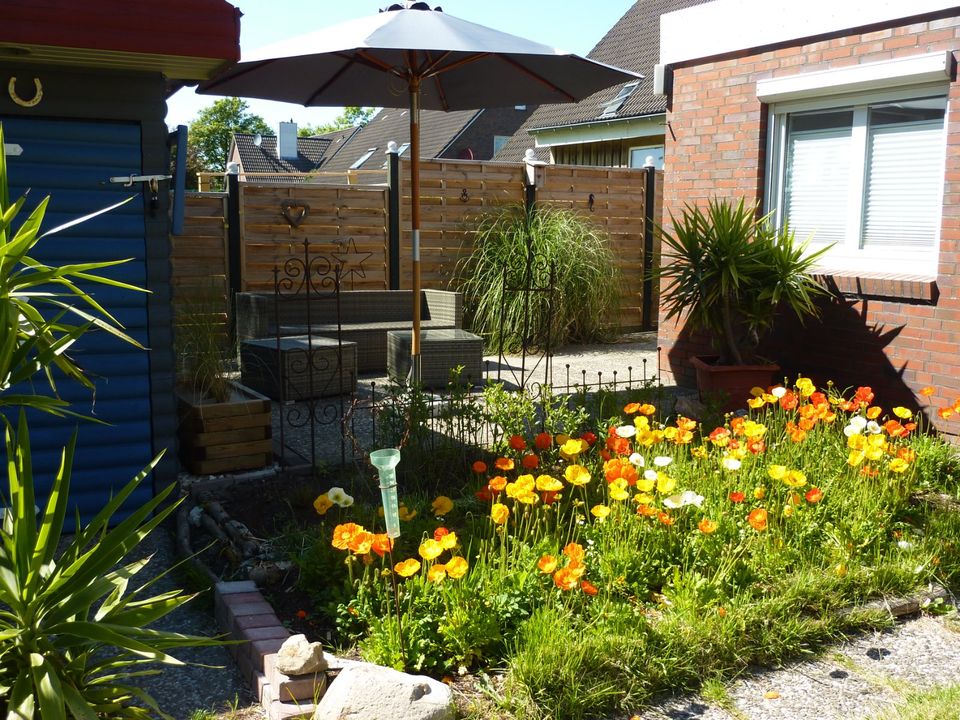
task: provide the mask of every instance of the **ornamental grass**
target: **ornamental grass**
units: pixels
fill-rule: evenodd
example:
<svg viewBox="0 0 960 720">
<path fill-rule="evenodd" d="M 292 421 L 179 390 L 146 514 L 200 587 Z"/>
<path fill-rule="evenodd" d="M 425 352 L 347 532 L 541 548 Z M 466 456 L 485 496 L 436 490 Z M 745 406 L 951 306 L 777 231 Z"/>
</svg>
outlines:
<svg viewBox="0 0 960 720">
<path fill-rule="evenodd" d="M 776 663 L 805 653 L 850 631 L 883 626 L 890 620 L 881 612 L 856 609 L 870 598 L 913 591 L 934 581 L 950 583 L 957 575 L 960 520 L 948 505 L 924 502 L 927 494 L 958 496 L 958 472 L 952 448 L 924 431 L 922 414 L 903 407 L 883 408 L 866 386 L 846 393 L 799 378 L 794 384 L 755 390 L 745 413 L 727 416 L 723 425 L 706 427 L 680 415 L 662 419 L 653 403 L 631 401 L 618 416 L 568 434 L 545 432 L 506 436 L 489 457 L 478 458 L 472 469 L 476 486 L 473 496 L 406 498 L 404 533 L 392 544 L 375 530 L 380 522 L 373 508 L 340 507 L 332 542 L 347 576 L 337 609 L 340 630 L 371 661 L 439 675 L 506 668 L 506 683 L 495 699 L 516 717 L 597 717 L 616 711 L 634 712 L 656 691 L 697 687 L 707 679 L 732 677 L 754 663 Z M 960 411 L 960 401 L 936 408 L 933 389 L 924 389 L 925 412 L 946 415 Z M 317 512 L 334 512 L 322 501 Z"/>
</svg>

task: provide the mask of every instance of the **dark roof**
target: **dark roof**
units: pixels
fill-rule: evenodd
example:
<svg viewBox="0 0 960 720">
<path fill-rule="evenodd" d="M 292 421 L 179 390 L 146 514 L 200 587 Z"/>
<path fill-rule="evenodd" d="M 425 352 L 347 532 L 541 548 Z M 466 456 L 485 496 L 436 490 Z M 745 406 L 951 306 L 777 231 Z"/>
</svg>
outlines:
<svg viewBox="0 0 960 720">
<path fill-rule="evenodd" d="M 373 154 L 357 169 L 370 170 L 379 169 L 383 166 L 388 142 L 395 141 L 399 146 L 409 142 L 409 109 L 384 108 L 353 136 L 342 150 L 332 157 L 322 170 L 334 172 L 344 172 L 369 150 L 374 149 Z M 435 111 L 421 111 L 420 132 L 420 156 L 430 158 L 437 157 L 467 126 L 480 111 L 474 110 L 449 112 Z M 404 156 L 409 157 L 409 151 L 405 151 Z"/>
<path fill-rule="evenodd" d="M 333 142 L 328 136 L 297 138 L 298 154 L 297 160 L 290 161 L 281 159 L 277 156 L 277 136 L 262 135 L 259 148 L 254 142 L 255 134 L 235 133 L 234 141 L 240 160 L 242 173 L 300 173 L 316 171 L 320 168 L 327 150 Z"/>
<path fill-rule="evenodd" d="M 666 97 L 653 94 L 652 82 L 654 65 L 659 62 L 659 19 L 662 14 L 705 3 L 711 0 L 638 0 L 597 44 L 586 57 L 645 75 L 636 89 L 615 111 L 602 120 L 619 119 L 664 113 L 666 109 Z M 618 85 L 598 92 L 577 103 L 543 105 L 538 108 L 504 147 L 494 157 L 498 160 L 521 160 L 526 149 L 533 146 L 533 140 L 529 135 L 530 130 L 553 127 L 568 126 L 600 121 L 606 104 L 612 101 L 625 86 Z"/>
</svg>

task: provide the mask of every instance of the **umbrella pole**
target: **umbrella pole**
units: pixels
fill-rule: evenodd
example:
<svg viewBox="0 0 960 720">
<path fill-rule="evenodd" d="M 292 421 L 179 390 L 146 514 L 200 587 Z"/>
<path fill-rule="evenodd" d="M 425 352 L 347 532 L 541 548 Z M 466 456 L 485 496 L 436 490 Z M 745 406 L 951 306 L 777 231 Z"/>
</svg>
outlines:
<svg viewBox="0 0 960 720">
<path fill-rule="evenodd" d="M 411 381 L 417 385 L 421 379 L 421 352 L 420 348 L 421 332 L 421 296 L 420 241 L 420 134 L 419 126 L 420 118 L 420 78 L 415 76 L 410 79 L 409 87 L 410 97 L 410 139 L 411 161 L 411 214 L 413 321 L 411 351 Z"/>
</svg>

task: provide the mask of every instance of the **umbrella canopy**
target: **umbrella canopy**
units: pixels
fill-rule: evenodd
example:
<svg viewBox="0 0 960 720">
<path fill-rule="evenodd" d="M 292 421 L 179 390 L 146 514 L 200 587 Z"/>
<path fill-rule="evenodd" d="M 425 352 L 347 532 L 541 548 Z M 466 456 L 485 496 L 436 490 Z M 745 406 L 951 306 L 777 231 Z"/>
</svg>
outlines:
<svg viewBox="0 0 960 720">
<path fill-rule="evenodd" d="M 353 20 L 263 48 L 198 88 L 199 93 L 279 100 L 310 106 L 358 105 L 392 107 L 410 106 L 410 135 L 413 266 L 413 312 L 412 365 L 414 379 L 418 379 L 420 346 L 419 170 L 419 108 L 453 110 L 528 104 L 575 102 L 603 88 L 637 79 L 638 75 L 448 15 L 421 2 L 392 6 L 376 15 Z"/>
</svg>

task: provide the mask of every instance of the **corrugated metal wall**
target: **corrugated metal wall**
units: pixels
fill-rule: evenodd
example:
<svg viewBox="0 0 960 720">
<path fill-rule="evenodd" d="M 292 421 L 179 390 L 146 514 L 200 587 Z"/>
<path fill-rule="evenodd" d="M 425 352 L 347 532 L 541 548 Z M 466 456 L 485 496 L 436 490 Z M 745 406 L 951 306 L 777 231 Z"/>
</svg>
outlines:
<svg viewBox="0 0 960 720">
<path fill-rule="evenodd" d="M 134 123 L 34 119 L 1 117 L 7 142 L 19 144 L 24 150 L 21 156 L 8 158 L 12 196 L 33 187 L 26 206 L 31 209 L 48 193 L 52 196 L 43 228 L 50 228 L 133 195 L 132 203 L 41 242 L 35 255 L 50 264 L 128 258 L 133 260 L 109 271 L 110 276 L 142 287 L 146 286 L 145 208 L 141 188 L 107 183 L 108 177 L 141 172 L 141 124 Z M 58 462 L 60 449 L 76 426 L 80 431 L 71 492 L 71 506 L 78 505 L 82 517 L 88 517 L 98 510 L 111 492 L 134 476 L 152 457 L 150 364 L 147 352 L 123 343 L 102 332 L 89 333 L 71 353 L 96 382 L 96 397 L 74 383 L 60 383 L 61 395 L 73 403 L 73 410 L 93 416 L 109 425 L 32 414 L 30 424 L 38 488 L 44 488 L 49 481 L 39 481 L 40 476 L 49 477 Z M 147 294 L 96 285 L 90 287 L 96 298 L 139 341 L 149 347 Z M 150 482 L 144 484 L 130 505 L 142 503 L 153 493 Z"/>
</svg>

